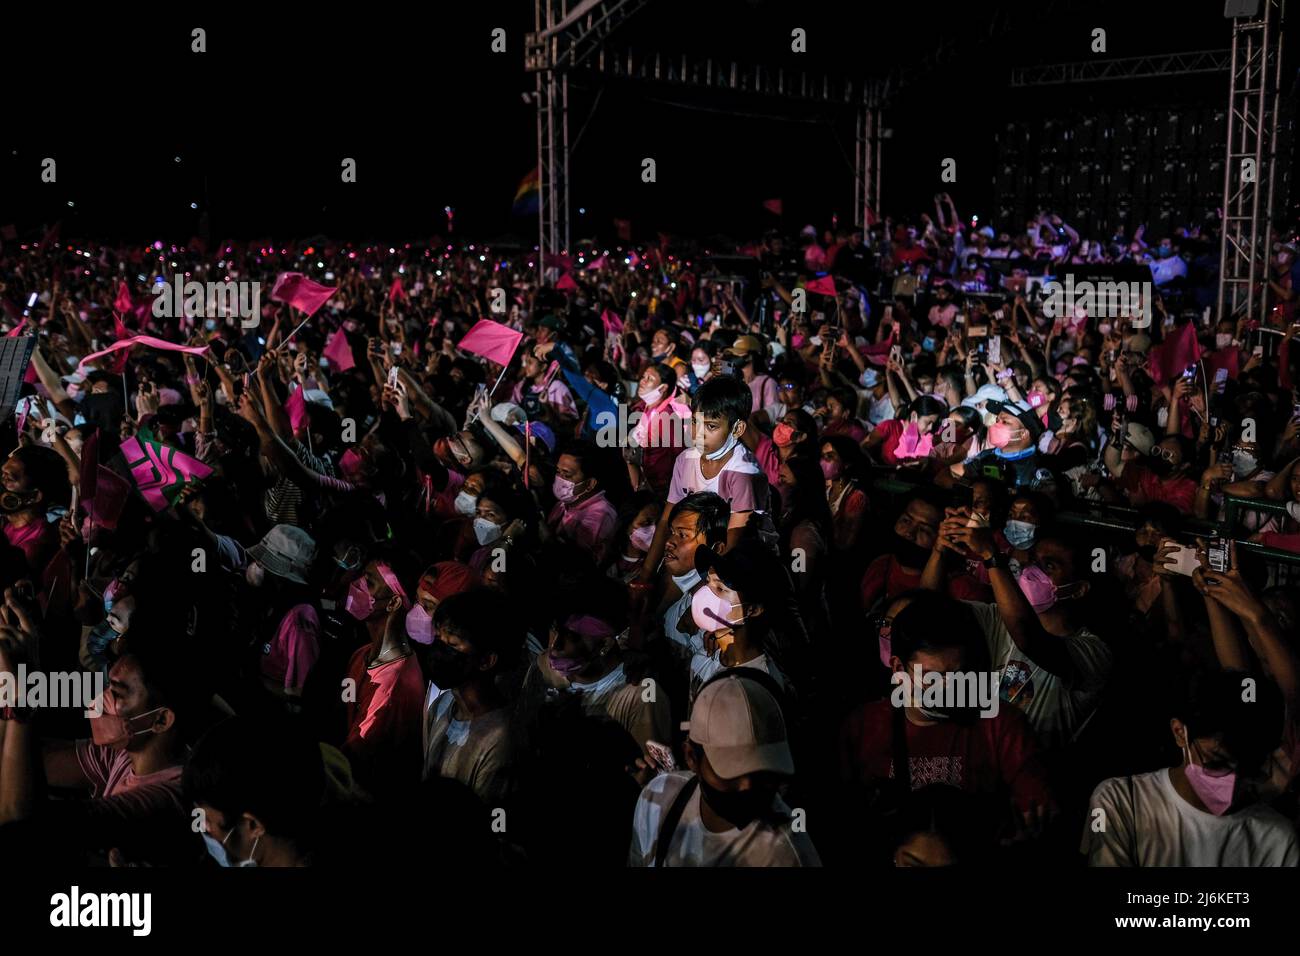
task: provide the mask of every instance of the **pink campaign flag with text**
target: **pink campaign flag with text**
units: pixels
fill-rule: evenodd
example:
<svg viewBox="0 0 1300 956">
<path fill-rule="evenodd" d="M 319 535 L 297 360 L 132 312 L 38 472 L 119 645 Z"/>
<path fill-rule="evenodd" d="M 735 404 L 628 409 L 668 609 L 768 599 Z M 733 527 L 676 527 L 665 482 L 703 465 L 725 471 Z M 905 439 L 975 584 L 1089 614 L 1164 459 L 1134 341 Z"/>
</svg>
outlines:
<svg viewBox="0 0 1300 956">
<path fill-rule="evenodd" d="M 209 476 L 213 472 L 210 467 L 170 446 L 152 439 L 142 430 L 144 437 L 134 436 L 122 442 L 120 449 L 140 493 L 154 511 L 162 511 L 171 505 L 186 486 Z"/>
<path fill-rule="evenodd" d="M 286 303 L 309 316 L 313 315 L 338 289 L 334 287 L 328 287 L 317 283 L 301 273 L 287 272 L 279 274 L 270 295 L 271 300 Z"/>
<path fill-rule="evenodd" d="M 345 372 L 355 367 L 355 361 L 352 350 L 342 329 L 338 329 L 330 336 L 322 352 L 322 356 L 331 362 L 338 372 Z"/>
<path fill-rule="evenodd" d="M 523 337 L 522 333 L 490 319 L 481 319 L 466 334 L 456 348 L 471 352 L 503 366 L 508 365 Z"/>
</svg>

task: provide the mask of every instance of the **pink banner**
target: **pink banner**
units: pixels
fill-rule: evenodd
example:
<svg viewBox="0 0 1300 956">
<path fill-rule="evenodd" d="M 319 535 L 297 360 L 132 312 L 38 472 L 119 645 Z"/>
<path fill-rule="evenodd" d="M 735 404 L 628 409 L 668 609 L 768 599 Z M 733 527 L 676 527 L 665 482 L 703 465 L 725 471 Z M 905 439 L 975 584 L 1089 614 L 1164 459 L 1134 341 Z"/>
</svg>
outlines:
<svg viewBox="0 0 1300 956">
<path fill-rule="evenodd" d="M 489 319 L 481 319 L 469 331 L 456 347 L 462 350 L 472 352 L 503 366 L 508 364 L 523 337 L 522 333 Z"/>
<path fill-rule="evenodd" d="M 104 349 L 86 356 L 79 363 L 79 368 L 100 358 L 123 349 L 128 349 L 136 345 L 142 345 L 161 350 L 176 351 L 198 355 L 203 354 L 209 351 L 209 346 L 185 346 L 147 335 L 136 335 L 116 342 Z"/>
<path fill-rule="evenodd" d="M 212 469 L 205 464 L 169 446 L 149 441 L 141 442 L 138 437 L 134 436 L 121 443 L 121 451 L 137 487 L 145 501 L 156 511 L 166 510 L 186 485 L 211 475 Z"/>
</svg>

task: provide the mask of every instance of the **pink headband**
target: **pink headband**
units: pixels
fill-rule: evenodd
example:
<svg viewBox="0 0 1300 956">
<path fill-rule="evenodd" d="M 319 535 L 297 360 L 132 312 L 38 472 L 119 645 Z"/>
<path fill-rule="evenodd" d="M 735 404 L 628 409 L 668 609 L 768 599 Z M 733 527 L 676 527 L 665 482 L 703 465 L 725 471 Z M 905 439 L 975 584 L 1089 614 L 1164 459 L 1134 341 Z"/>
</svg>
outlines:
<svg viewBox="0 0 1300 956">
<path fill-rule="evenodd" d="M 616 631 L 606 622 L 591 615 L 574 615 L 565 620 L 564 628 L 581 636 L 595 638 L 607 638 L 615 635 Z"/>
<path fill-rule="evenodd" d="M 376 566 L 382 578 L 392 591 L 401 597 L 403 608 L 409 609 L 411 604 L 410 599 L 396 576 L 387 564 L 379 562 Z"/>
</svg>

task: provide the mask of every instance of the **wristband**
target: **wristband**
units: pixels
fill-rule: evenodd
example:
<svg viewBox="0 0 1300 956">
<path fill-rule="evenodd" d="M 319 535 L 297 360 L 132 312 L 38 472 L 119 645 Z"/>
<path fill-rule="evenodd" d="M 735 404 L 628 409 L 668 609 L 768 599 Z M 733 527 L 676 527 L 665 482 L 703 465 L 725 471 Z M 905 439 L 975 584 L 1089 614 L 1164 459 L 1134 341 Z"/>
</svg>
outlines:
<svg viewBox="0 0 1300 956">
<path fill-rule="evenodd" d="M 981 562 L 986 569 L 990 570 L 997 568 L 1007 569 L 1008 565 L 1001 553 L 995 550 L 993 554 L 990 558 L 982 560 Z"/>
</svg>

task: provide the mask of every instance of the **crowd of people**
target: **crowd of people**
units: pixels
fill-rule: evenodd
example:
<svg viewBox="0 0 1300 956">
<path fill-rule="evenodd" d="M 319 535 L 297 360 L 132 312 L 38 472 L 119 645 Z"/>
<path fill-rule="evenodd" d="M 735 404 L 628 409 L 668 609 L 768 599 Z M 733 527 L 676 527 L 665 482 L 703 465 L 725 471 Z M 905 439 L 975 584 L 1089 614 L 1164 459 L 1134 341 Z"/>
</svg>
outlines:
<svg viewBox="0 0 1300 956">
<path fill-rule="evenodd" d="M 567 858 L 608 866 L 937 866 L 1026 859 L 1052 866 L 1295 865 L 1300 526 L 1300 374 L 1296 243 L 1283 239 L 1271 254 L 1264 322 L 1218 315 L 1215 224 L 1090 239 L 1046 212 L 1012 233 L 962 220 L 944 194 L 933 215 L 711 250 L 664 237 L 648 246 L 590 244 L 554 256 L 457 244 L 241 243 L 123 246 L 52 238 L 0 248 L 4 330 L 37 340 L 5 442 L 0 680 L 38 671 L 103 679 L 92 713 L 7 702 L 0 725 L 0 843 L 16 853 L 112 865 L 328 866 L 438 858 L 453 866 L 536 866 Z M 1142 308 L 1047 313 L 1041 281 L 1095 267 L 1150 268 Z M 209 300 L 176 314 L 153 308 L 152 286 L 189 281 L 261 283 L 261 310 L 250 321 Z M 310 316 L 268 296 L 281 273 L 300 272 L 336 291 Z M 508 355 L 462 342 L 482 322 L 514 344 Z M 140 454 L 163 491 L 142 495 Z"/>
</svg>

